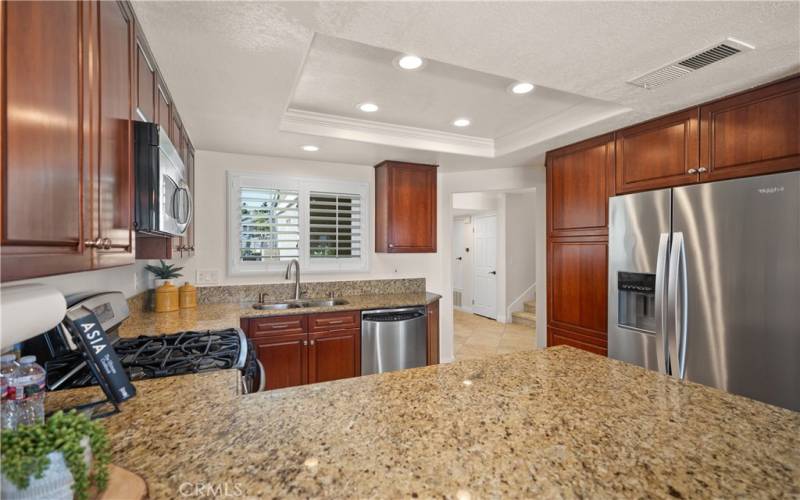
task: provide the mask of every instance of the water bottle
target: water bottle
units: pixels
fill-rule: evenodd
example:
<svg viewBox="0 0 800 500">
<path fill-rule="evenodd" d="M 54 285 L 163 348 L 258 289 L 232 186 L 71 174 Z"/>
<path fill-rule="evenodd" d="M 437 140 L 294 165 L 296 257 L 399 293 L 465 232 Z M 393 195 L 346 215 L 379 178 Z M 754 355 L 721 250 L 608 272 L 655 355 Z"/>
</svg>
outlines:
<svg viewBox="0 0 800 500">
<path fill-rule="evenodd" d="M 3 430 L 12 430 L 16 428 L 17 424 L 17 408 L 14 391 L 13 380 L 17 374 L 19 366 L 16 361 L 16 357 L 13 353 L 0 356 L 0 389 L 2 392 L 2 401 L 0 404 L 0 427 Z"/>
<path fill-rule="evenodd" d="M 35 356 L 25 356 L 20 359 L 20 366 L 15 381 L 15 394 L 17 405 L 17 425 L 29 425 L 40 424 L 44 423 L 45 371 L 37 362 Z"/>
</svg>

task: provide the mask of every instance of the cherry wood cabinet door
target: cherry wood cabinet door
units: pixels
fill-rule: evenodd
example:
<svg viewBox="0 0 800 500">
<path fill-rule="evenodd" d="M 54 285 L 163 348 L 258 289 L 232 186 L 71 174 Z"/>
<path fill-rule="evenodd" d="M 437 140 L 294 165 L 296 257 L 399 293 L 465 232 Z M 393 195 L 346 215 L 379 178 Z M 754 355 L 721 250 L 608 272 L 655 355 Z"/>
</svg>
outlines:
<svg viewBox="0 0 800 500">
<path fill-rule="evenodd" d="M 81 63 L 83 56 L 81 45 L 85 4 L 78 2 L 3 2 L 0 6 L 3 26 L 2 41 L 2 139 L 2 197 L 0 222 L 2 234 L 2 281 L 86 270 L 91 267 L 91 254 L 84 249 L 86 219 L 82 195 L 84 187 L 84 162 L 88 160 L 85 149 L 82 99 L 87 84 Z"/>
<path fill-rule="evenodd" d="M 377 252 L 400 253 L 435 253 L 437 232 L 437 166 L 386 161 L 376 166 L 376 198 L 375 247 Z"/>
<path fill-rule="evenodd" d="M 607 350 L 606 343 L 594 337 L 584 335 L 570 331 L 548 327 L 548 346 L 566 345 L 584 350 L 607 357 Z"/>
<path fill-rule="evenodd" d="M 353 377 L 360 375 L 360 329 L 343 330 L 309 335 L 308 360 L 308 383 L 321 382 Z"/>
<path fill-rule="evenodd" d="M 94 260 L 93 267 L 107 267 L 134 263 L 132 218 L 133 182 L 132 113 L 134 94 L 134 28 L 132 15 L 123 2 L 96 2 L 99 49 L 96 53 L 99 72 L 99 107 L 99 137 L 96 156 L 98 160 L 92 183 L 92 238 L 103 240 L 103 246 L 93 248 Z"/>
<path fill-rule="evenodd" d="M 155 122 L 163 128 L 164 128 L 165 126 L 169 137 L 170 134 L 171 120 L 171 101 L 167 92 L 166 87 L 156 74 L 156 93 L 155 97 L 156 101 L 155 110 Z"/>
<path fill-rule="evenodd" d="M 438 300 L 427 305 L 427 364 L 431 365 L 440 363 L 439 346 L 439 302 Z"/>
<path fill-rule="evenodd" d="M 614 150 L 613 133 L 592 139 L 549 153 L 546 161 L 548 218 L 548 235 L 552 237 L 561 236 L 580 236 L 607 235 L 608 211 L 608 197 L 614 194 L 613 180 Z"/>
<path fill-rule="evenodd" d="M 699 181 L 699 134 L 698 130 L 699 108 L 694 108 L 618 131 L 615 136 L 616 190 L 617 194 L 689 184 Z"/>
<path fill-rule="evenodd" d="M 136 75 L 135 79 L 136 87 L 136 107 L 137 119 L 149 122 L 156 122 L 156 72 L 151 58 L 138 35 L 135 46 L 136 50 Z"/>
<path fill-rule="evenodd" d="M 598 237 L 595 241 L 554 240 L 550 242 L 548 252 L 548 324 L 552 327 L 564 329 L 599 340 L 603 348 L 606 344 L 607 334 L 607 273 L 607 241 Z"/>
<path fill-rule="evenodd" d="M 774 84 L 705 105 L 700 107 L 700 153 L 701 179 L 708 181 L 778 172 L 800 168 L 800 77 L 794 77 Z"/>
<path fill-rule="evenodd" d="M 263 366 L 265 373 L 265 390 L 269 390 L 302 385 L 308 383 L 307 372 L 307 355 L 308 345 L 307 334 L 280 335 L 251 339 L 255 348 L 257 357 Z"/>
</svg>

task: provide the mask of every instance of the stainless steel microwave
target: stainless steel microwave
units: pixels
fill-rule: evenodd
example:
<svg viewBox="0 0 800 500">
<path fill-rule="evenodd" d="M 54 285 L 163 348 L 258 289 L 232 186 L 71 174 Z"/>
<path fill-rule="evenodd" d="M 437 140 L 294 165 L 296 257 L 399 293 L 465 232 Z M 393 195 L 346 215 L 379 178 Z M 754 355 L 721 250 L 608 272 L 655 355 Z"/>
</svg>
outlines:
<svg viewBox="0 0 800 500">
<path fill-rule="evenodd" d="M 186 168 L 178 152 L 167 135 L 165 130 L 156 124 L 143 122 L 134 122 L 134 153 L 136 193 L 135 200 L 135 231 L 152 234 L 181 236 L 185 233 L 192 219 L 193 213 L 193 199 L 187 182 L 188 176 Z"/>
</svg>

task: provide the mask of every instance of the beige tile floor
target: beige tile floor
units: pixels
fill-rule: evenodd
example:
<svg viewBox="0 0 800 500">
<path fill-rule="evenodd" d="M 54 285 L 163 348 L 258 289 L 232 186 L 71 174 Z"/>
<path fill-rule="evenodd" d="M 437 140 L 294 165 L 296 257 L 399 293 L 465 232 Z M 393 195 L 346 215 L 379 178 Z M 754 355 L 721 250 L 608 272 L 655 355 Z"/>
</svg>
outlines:
<svg viewBox="0 0 800 500">
<path fill-rule="evenodd" d="M 494 355 L 536 349 L 536 333 L 535 328 L 511 323 L 507 324 L 499 323 L 490 319 L 456 310 L 454 310 L 454 343 L 456 360 L 479 358 Z"/>
</svg>

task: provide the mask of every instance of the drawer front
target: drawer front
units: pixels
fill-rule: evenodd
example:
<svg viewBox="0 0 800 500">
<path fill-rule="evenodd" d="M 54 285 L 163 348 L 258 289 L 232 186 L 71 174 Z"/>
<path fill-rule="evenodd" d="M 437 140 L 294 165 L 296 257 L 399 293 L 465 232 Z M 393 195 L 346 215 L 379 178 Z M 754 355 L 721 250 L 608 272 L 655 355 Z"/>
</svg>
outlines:
<svg viewBox="0 0 800 500">
<path fill-rule="evenodd" d="M 292 316 L 269 317 L 259 318 L 250 318 L 248 321 L 249 325 L 248 332 L 249 336 L 277 335 L 303 333 L 307 332 L 307 325 L 306 316 L 302 315 L 296 315 Z"/>
<path fill-rule="evenodd" d="M 314 314 L 309 316 L 309 332 L 311 333 L 338 330 L 351 329 L 360 329 L 360 311 L 345 311 L 343 312 L 338 312 Z"/>
</svg>

